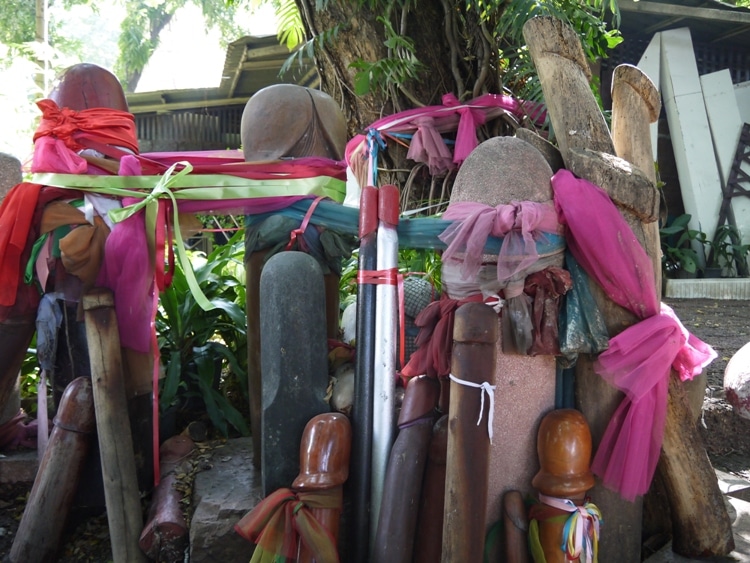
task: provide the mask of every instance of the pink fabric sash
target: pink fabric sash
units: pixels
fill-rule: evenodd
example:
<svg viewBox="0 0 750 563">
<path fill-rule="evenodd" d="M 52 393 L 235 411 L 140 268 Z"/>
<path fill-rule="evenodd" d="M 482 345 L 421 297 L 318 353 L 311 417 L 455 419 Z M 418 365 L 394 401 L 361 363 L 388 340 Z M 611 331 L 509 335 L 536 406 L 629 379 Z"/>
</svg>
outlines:
<svg viewBox="0 0 750 563">
<path fill-rule="evenodd" d="M 509 96 L 493 94 L 486 94 L 463 103 L 459 102 L 455 95 L 449 93 L 443 96 L 442 105 L 438 105 L 416 108 L 384 117 L 372 123 L 368 129 L 376 130 L 385 136 L 389 133 L 415 133 L 411 143 L 418 143 L 409 157 L 418 162 L 428 163 L 432 174 L 439 172 L 443 174 L 459 166 L 477 145 L 476 128 L 489 119 L 507 112 L 519 120 L 529 117 L 537 123 L 543 123 L 545 116 L 541 106 L 518 100 Z M 367 134 L 361 134 L 353 137 L 347 144 L 345 152 L 346 163 L 355 170 L 356 166 L 353 162 L 356 156 L 367 159 Z M 443 139 L 438 139 L 440 133 L 456 131 L 454 150 L 452 157 Z"/>
<path fill-rule="evenodd" d="M 592 463 L 592 470 L 602 478 L 603 483 L 630 501 L 645 493 L 650 485 L 660 454 L 666 415 L 668 385 L 671 368 L 675 369 L 683 381 L 698 375 L 716 356 L 716 352 L 708 345 L 688 333 L 668 306 L 658 304 L 651 261 L 631 230 L 604 190 L 561 169 L 551 180 L 560 221 L 567 229 L 567 243 L 573 255 L 613 301 L 637 315 L 642 320 L 610 339 L 610 348 L 600 355 L 594 366 L 596 372 L 626 395 L 610 421 Z"/>
<path fill-rule="evenodd" d="M 561 230 L 555 211 L 551 203 L 519 202 L 494 207 L 474 202 L 451 203 L 443 215 L 443 219 L 455 221 L 438 237 L 449 246 L 443 253 L 442 260 L 446 261 L 455 258 L 458 253 L 465 252 L 461 267 L 462 277 L 467 279 L 476 275 L 481 265 L 483 250 L 489 236 L 504 237 L 497 263 L 498 280 L 502 282 L 523 271 L 533 264 L 538 258 L 536 242 L 545 233 L 558 234 Z"/>
</svg>

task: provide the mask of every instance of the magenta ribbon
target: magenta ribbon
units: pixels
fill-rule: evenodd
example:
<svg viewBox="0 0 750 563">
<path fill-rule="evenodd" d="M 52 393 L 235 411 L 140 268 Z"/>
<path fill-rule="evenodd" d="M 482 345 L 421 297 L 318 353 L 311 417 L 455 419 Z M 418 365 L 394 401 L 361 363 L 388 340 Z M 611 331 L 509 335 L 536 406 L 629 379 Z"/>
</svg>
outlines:
<svg viewBox="0 0 750 563">
<path fill-rule="evenodd" d="M 591 277 L 600 285 L 611 300 L 635 314 L 641 321 L 610 339 L 609 349 L 600 355 L 594 366 L 596 372 L 626 395 L 610 421 L 592 464 L 592 469 L 606 485 L 630 500 L 647 492 L 654 474 L 660 453 L 666 416 L 668 385 L 671 368 L 675 369 L 683 381 L 694 377 L 717 356 L 712 348 L 689 333 L 669 308 L 658 303 L 651 260 L 607 194 L 600 188 L 566 170 L 560 170 L 552 178 L 555 203 L 561 223 L 567 228 L 566 239 L 570 251 Z"/>
</svg>

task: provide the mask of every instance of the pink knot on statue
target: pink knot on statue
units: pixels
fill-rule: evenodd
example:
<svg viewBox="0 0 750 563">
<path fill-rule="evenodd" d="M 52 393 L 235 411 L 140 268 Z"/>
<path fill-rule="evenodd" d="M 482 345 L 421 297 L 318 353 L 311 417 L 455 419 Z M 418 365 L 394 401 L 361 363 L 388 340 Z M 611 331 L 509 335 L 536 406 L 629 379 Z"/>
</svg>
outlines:
<svg viewBox="0 0 750 563">
<path fill-rule="evenodd" d="M 499 281 L 505 281 L 527 269 L 538 260 L 537 242 L 543 240 L 546 234 L 561 234 L 561 229 L 553 204 L 526 201 L 493 207 L 475 202 L 460 202 L 451 204 L 443 215 L 443 219 L 455 221 L 438 237 L 449 246 L 443 254 L 443 261 L 459 258 L 459 253 L 464 253 L 461 269 L 462 278 L 466 279 L 476 275 L 482 263 L 482 257 L 487 240 L 490 236 L 504 237 L 497 261 L 497 276 Z"/>
</svg>

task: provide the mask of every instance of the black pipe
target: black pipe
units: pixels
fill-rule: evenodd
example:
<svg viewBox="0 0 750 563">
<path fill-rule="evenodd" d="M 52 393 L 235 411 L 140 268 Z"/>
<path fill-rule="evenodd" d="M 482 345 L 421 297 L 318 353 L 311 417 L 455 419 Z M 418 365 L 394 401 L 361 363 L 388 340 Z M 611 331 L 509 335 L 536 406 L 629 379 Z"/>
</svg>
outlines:
<svg viewBox="0 0 750 563">
<path fill-rule="evenodd" d="M 350 524 L 351 561 L 364 562 L 369 558 L 370 512 L 371 506 L 370 492 L 372 468 L 371 464 L 373 431 L 374 338 L 376 305 L 376 284 L 360 282 L 358 286 L 357 305 L 355 381 L 352 415 L 353 440 L 349 482 L 352 516 Z M 378 190 L 371 186 L 362 189 L 359 224 L 360 246 L 358 266 L 360 274 L 375 270 L 377 265 L 377 228 Z"/>
</svg>

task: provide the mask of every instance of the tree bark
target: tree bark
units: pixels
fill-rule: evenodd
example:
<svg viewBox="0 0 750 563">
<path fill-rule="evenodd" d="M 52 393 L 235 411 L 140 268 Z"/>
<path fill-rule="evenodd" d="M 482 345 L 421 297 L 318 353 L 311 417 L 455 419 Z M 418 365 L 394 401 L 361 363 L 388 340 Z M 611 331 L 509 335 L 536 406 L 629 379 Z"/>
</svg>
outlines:
<svg viewBox="0 0 750 563">
<path fill-rule="evenodd" d="M 418 10 L 379 12 L 357 2 L 334 0 L 326 1 L 324 9 L 316 10 L 316 0 L 296 0 L 308 39 L 317 38 L 314 51 L 322 89 L 339 103 L 347 119 L 349 137 L 353 136 L 381 117 L 416 107 L 441 104 L 443 94 L 454 93 L 462 102 L 487 92 L 501 93 L 500 76 L 495 64 L 498 59 L 496 46 L 488 41 L 493 22 L 480 22 L 474 10 L 467 10 L 464 3 L 451 0 L 420 2 Z M 356 69 L 351 65 L 357 61 L 375 62 L 391 55 L 384 43 L 386 29 L 380 17 L 390 22 L 396 32 L 413 40 L 416 56 L 425 67 L 416 80 L 406 80 L 402 86 L 391 85 L 387 90 L 375 89 L 364 95 L 357 95 L 355 84 Z M 393 143 L 381 158 L 380 184 L 404 185 L 414 162 L 406 162 L 406 150 Z"/>
</svg>

